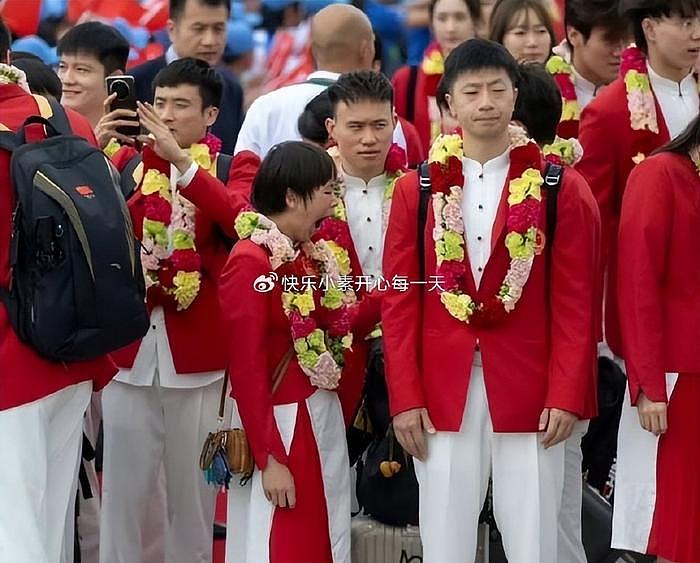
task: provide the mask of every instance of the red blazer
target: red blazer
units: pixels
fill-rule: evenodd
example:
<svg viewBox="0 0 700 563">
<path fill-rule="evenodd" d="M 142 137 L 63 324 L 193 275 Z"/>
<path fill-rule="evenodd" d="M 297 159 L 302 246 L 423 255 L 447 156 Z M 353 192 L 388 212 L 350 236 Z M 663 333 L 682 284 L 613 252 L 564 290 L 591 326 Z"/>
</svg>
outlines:
<svg viewBox="0 0 700 563">
<path fill-rule="evenodd" d="M 566 169 L 559 199 L 556 236 L 552 249 L 550 289 L 545 284 L 545 253 L 535 259 L 531 274 L 519 303 L 500 326 L 488 329 L 478 328 L 454 319 L 442 305 L 437 291 L 427 291 L 427 286 L 413 285 L 406 292 L 388 291 L 383 298 L 382 315 L 389 395 L 392 416 L 413 408 L 426 407 L 438 431 L 457 431 L 462 421 L 474 352 L 479 341 L 492 424 L 496 432 L 530 432 L 538 430 L 539 417 L 544 407 L 565 409 L 584 419 L 596 415 L 594 312 L 594 281 L 599 258 L 599 213 L 586 182 L 573 169 Z M 396 186 L 384 252 L 384 276 L 389 280 L 397 275 L 419 280 L 419 257 L 416 250 L 418 202 L 417 174 L 413 172 L 401 179 Z M 479 291 L 475 290 L 467 255 L 469 293 L 480 301 L 496 295 L 509 265 L 509 257 L 504 245 L 508 190 L 505 186 L 493 228 L 492 254 L 483 274 Z M 425 233 L 425 274 L 427 281 L 437 271 L 432 231 L 435 223 L 430 202 Z"/>
<path fill-rule="evenodd" d="M 85 362 L 61 363 L 52 362 L 41 357 L 31 348 L 20 341 L 11 325 L 4 305 L 0 304 L 0 411 L 35 401 L 77 383 L 92 380 L 95 390 L 102 388 L 116 373 L 115 366 L 108 356 Z M 12 214 L 14 207 L 14 195 L 11 187 L 9 166 L 10 154 L 0 150 L 0 286 L 8 288 L 10 279 L 9 256 Z M 17 130 L 30 115 L 40 115 L 36 100 L 16 85 L 2 85 L 0 89 L 0 123 L 12 130 Z M 66 110 L 74 132 L 96 145 L 95 137 L 87 120 L 73 111 Z"/>
<path fill-rule="evenodd" d="M 697 259 L 700 242 L 700 178 L 692 161 L 685 155 L 665 152 L 647 159 L 630 174 L 622 204 L 619 238 L 618 271 L 618 299 L 626 364 L 632 402 L 636 403 L 640 390 L 653 401 L 667 401 L 665 372 L 687 372 L 700 373 L 700 347 L 697 342 L 700 331 L 700 270 Z"/>
<path fill-rule="evenodd" d="M 431 125 L 428 107 L 428 97 L 426 93 L 426 86 L 427 78 L 420 66 L 418 66 L 416 84 L 414 99 L 414 116 L 411 122 L 415 127 L 420 137 L 424 154 L 428 154 L 431 141 Z M 408 114 L 408 92 L 410 76 L 410 66 L 404 66 L 397 70 L 392 79 L 392 84 L 394 88 L 395 104 L 395 108 L 398 115 L 406 119 Z"/>
<path fill-rule="evenodd" d="M 253 290 L 254 281 L 260 276 L 268 276 L 272 269 L 267 251 L 247 239 L 236 244 L 222 272 L 219 291 L 221 306 L 225 322 L 233 396 L 236 400 L 243 425 L 247 433 L 256 464 L 262 471 L 266 466 L 269 453 L 282 464 L 288 461 L 273 413 L 273 405 L 285 404 L 303 401 L 316 391 L 298 364 L 297 357 L 293 355 L 279 388 L 272 394 L 272 376 L 284 355 L 293 345 L 289 323 L 282 307 L 282 284 L 276 284 L 271 292 L 263 293 Z M 366 333 L 376 312 L 376 305 L 363 301 L 355 326 L 355 336 L 359 341 Z M 278 275 L 302 275 L 294 262 L 278 268 Z M 348 369 L 351 365 L 346 363 L 341 381 L 360 375 L 357 369 Z"/>
<path fill-rule="evenodd" d="M 616 290 L 617 282 L 617 237 L 622 199 L 628 176 L 635 166 L 633 159 L 639 154 L 647 156 L 654 150 L 669 141 L 669 135 L 660 106 L 656 102 L 656 113 L 659 132 L 635 131 L 631 129 L 624 79 L 618 78 L 601 92 L 583 111 L 580 124 L 579 140 L 583 148 L 583 158 L 575 167 L 586 179 L 599 205 L 602 224 L 602 276 L 606 268 L 608 273 L 605 296 L 605 336 L 610 347 L 617 356 L 622 356 L 622 347 Z"/>
<path fill-rule="evenodd" d="M 150 289 L 147 298 L 149 309 L 159 304 L 164 306 L 166 328 L 176 371 L 182 374 L 199 373 L 225 369 L 230 341 L 225 333 L 217 295 L 218 278 L 229 254 L 230 243 L 235 237 L 234 224 L 237 214 L 247 202 L 241 195 L 241 191 L 232 189 L 233 182 L 246 183 L 245 179 L 235 173 L 235 160 L 231 165 L 228 185 L 224 186 L 220 181 L 202 169 L 198 170 L 189 185 L 180 192 L 197 207 L 195 218 L 195 242 L 202 261 L 202 276 L 200 292 L 191 306 L 183 311 L 177 311 L 173 300 L 161 297 L 157 288 Z M 141 239 L 144 214 L 144 198 L 138 190 L 130 199 L 128 203 L 137 238 Z M 140 340 L 112 354 L 119 367 L 128 369 L 132 367 L 140 345 Z M 114 155 L 113 160 L 120 170 L 136 154 L 132 148 L 124 147 Z"/>
</svg>

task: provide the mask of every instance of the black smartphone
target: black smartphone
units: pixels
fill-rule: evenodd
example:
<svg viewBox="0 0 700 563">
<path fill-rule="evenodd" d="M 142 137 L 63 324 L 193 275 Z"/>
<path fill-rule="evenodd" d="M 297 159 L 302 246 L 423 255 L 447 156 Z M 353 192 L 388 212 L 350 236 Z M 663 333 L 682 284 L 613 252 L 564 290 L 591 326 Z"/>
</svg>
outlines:
<svg viewBox="0 0 700 563">
<path fill-rule="evenodd" d="M 129 75 L 115 75 L 106 77 L 106 86 L 108 95 L 116 94 L 115 99 L 111 102 L 110 111 L 118 109 L 127 109 L 136 112 L 137 108 L 137 100 L 135 92 L 135 86 L 134 77 Z M 135 137 L 140 134 L 140 126 L 122 126 L 117 128 L 117 132 L 129 137 Z M 138 122 L 138 117 L 134 117 L 133 120 Z"/>
</svg>

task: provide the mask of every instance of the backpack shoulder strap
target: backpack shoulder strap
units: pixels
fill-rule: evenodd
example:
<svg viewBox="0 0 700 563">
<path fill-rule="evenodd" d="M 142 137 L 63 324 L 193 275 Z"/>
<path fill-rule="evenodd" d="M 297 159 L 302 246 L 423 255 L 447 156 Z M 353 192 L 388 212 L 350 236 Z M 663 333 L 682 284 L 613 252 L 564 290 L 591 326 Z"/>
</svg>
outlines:
<svg viewBox="0 0 700 563">
<path fill-rule="evenodd" d="M 233 156 L 223 153 L 218 153 L 216 161 L 216 176 L 225 186 L 229 179 L 229 173 L 231 165 L 233 160 Z"/>
<path fill-rule="evenodd" d="M 136 189 L 137 185 L 134 173 L 142 161 L 141 154 L 137 153 L 129 160 L 120 173 L 121 180 L 120 181 L 120 187 L 123 196 L 126 202 Z"/>
<path fill-rule="evenodd" d="M 429 166 L 427 160 L 419 165 L 419 200 L 417 224 L 418 228 L 417 235 L 417 246 L 419 254 L 420 274 L 420 279 L 425 278 L 425 231 L 427 219 L 427 213 L 428 205 L 431 193 L 431 182 L 429 172 Z"/>
<path fill-rule="evenodd" d="M 411 65 L 409 68 L 409 77 L 406 94 L 406 120 L 412 123 L 415 116 L 415 97 L 418 72 L 418 65 Z"/>
<path fill-rule="evenodd" d="M 545 241 L 548 248 L 551 249 L 551 243 L 553 242 L 556 227 L 558 198 L 562 182 L 564 171 L 563 166 L 548 162 L 544 172 L 544 187 L 546 194 L 546 237 Z"/>
<path fill-rule="evenodd" d="M 333 85 L 336 81 L 332 79 L 326 78 L 322 78 L 319 77 L 307 79 L 304 83 L 309 84 L 313 84 L 326 87 Z"/>
<path fill-rule="evenodd" d="M 66 110 L 57 100 L 39 95 L 33 95 L 38 106 L 41 117 L 48 120 L 58 134 L 65 135 L 72 135 L 72 128 L 70 124 Z"/>
</svg>

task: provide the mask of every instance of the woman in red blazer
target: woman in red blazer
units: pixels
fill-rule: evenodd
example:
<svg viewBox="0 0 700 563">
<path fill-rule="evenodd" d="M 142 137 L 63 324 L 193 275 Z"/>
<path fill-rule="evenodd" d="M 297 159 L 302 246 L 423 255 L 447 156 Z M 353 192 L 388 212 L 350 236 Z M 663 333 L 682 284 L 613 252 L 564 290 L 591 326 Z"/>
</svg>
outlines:
<svg viewBox="0 0 700 563">
<path fill-rule="evenodd" d="M 342 369 L 354 335 L 359 341 L 369 329 L 363 319 L 377 315 L 375 310 L 365 314 L 365 300 L 358 299 L 352 287 L 344 287 L 339 281 L 349 267 L 350 258 L 340 246 L 322 240 L 309 242 L 317 224 L 332 213 L 337 191 L 336 171 L 332 159 L 320 147 L 292 140 L 274 147 L 263 161 L 253 184 L 252 201 L 257 211 L 244 211 L 235 222 L 239 239 L 223 271 L 220 284 L 220 302 L 230 333 L 230 376 L 238 414 L 248 436 L 256 467 L 248 486 L 232 488 L 229 497 L 231 517 L 237 519 L 227 544 L 230 555 L 243 553 L 246 563 L 277 563 L 309 561 L 316 563 L 350 563 L 350 483 L 344 421 L 336 391 L 342 376 L 360 372 Z"/>
<path fill-rule="evenodd" d="M 615 503 L 615 523 L 620 526 L 637 524 L 639 537 L 647 543 L 636 548 L 659 556 L 659 560 L 686 563 L 700 561 L 700 473 L 696 470 L 700 460 L 700 412 L 697 407 L 697 398 L 700 393 L 700 349 L 696 340 L 700 323 L 700 268 L 694 257 L 700 244 L 700 234 L 697 227 L 700 222 L 700 121 L 696 118 L 684 133 L 636 167 L 630 174 L 622 202 L 618 259 L 618 302 L 631 401 L 637 408 L 638 421 L 632 412 L 630 426 L 621 422 L 618 458 L 618 487 L 639 486 L 640 466 L 647 469 L 650 480 L 643 504 Z"/>
<path fill-rule="evenodd" d="M 413 124 L 417 129 L 426 155 L 432 141 L 441 131 L 440 115 L 436 101 L 437 87 L 444 72 L 444 61 L 452 50 L 462 42 L 475 36 L 475 28 L 480 18 L 480 2 L 476 0 L 431 0 L 429 8 L 431 27 L 434 40 L 426 49 L 423 61 L 419 67 L 404 66 L 397 70 L 392 79 L 395 92 L 395 107 L 398 115 Z"/>
</svg>

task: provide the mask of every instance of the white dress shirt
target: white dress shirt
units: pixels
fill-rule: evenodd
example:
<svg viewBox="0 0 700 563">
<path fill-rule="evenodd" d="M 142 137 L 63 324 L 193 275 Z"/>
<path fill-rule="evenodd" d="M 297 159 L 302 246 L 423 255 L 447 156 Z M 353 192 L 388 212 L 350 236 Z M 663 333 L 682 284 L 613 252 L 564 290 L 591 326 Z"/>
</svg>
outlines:
<svg viewBox="0 0 700 563">
<path fill-rule="evenodd" d="M 166 328 L 163 308 L 158 306 L 151 313 L 149 330 L 142 340 L 133 365 L 131 369 L 120 369 L 114 380 L 137 386 L 153 386 L 157 373 L 160 388 L 196 388 L 206 386 L 222 378 L 224 374 L 223 370 L 194 374 L 181 375 L 176 372 Z M 176 184 L 180 187 L 186 187 L 192 180 L 198 167 L 193 163 L 182 175 L 171 163 L 171 190 L 175 189 Z"/>
<path fill-rule="evenodd" d="M 572 72 L 572 77 L 580 109 L 583 110 L 598 94 L 605 86 L 597 86 L 593 83 L 578 73 L 572 65 L 573 74 Z"/>
<path fill-rule="evenodd" d="M 673 139 L 683 132 L 693 119 L 698 115 L 699 101 L 697 82 L 691 73 L 679 83 L 661 76 L 648 64 L 648 72 L 652 89 L 662 111 L 671 139 Z"/>
<path fill-rule="evenodd" d="M 500 201 L 507 179 L 510 162 L 510 147 L 505 152 L 482 165 L 478 162 L 465 157 L 463 161 L 465 184 L 462 202 L 462 210 L 465 228 L 466 250 L 468 254 L 475 283 L 478 289 L 485 268 L 491 254 L 492 231 Z"/>
<path fill-rule="evenodd" d="M 373 178 L 367 184 L 363 179 L 347 175 L 341 171 L 343 177 L 345 189 L 344 199 L 348 223 L 355 248 L 362 267 L 362 273 L 375 279 L 381 275 L 384 238 L 386 227 L 383 223 L 384 194 L 387 181 L 386 173 Z"/>
</svg>

